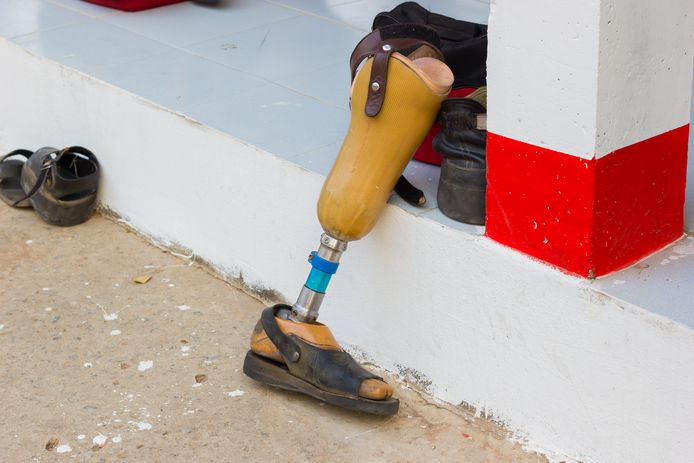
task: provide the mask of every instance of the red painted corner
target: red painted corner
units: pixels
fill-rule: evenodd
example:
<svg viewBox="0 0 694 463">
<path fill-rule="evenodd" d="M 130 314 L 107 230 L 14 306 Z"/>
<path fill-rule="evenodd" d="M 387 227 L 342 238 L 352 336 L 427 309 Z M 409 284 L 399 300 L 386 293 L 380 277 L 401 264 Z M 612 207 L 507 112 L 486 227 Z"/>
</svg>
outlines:
<svg viewBox="0 0 694 463">
<path fill-rule="evenodd" d="M 573 273 L 587 275 L 590 265 L 590 239 L 595 169 L 595 160 L 586 160 L 504 137 L 488 132 L 487 145 L 487 206 L 486 235 L 492 239 Z"/>
<path fill-rule="evenodd" d="M 487 237 L 575 274 L 586 277 L 600 276 L 627 266 L 680 237 L 682 233 L 688 135 L 688 125 L 613 152 L 599 159 L 585 159 L 489 133 L 487 143 Z"/>
<path fill-rule="evenodd" d="M 592 251 L 595 275 L 603 275 L 625 267 L 654 252 L 682 236 L 683 232 L 689 124 L 607 154 L 597 160 Z"/>
</svg>

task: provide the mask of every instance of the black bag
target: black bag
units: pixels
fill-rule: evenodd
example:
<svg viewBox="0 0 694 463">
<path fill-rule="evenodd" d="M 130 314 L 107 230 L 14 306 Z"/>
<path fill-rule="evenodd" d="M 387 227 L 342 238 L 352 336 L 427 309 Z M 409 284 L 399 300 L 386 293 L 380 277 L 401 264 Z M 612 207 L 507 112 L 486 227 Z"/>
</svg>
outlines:
<svg viewBox="0 0 694 463">
<path fill-rule="evenodd" d="M 393 24 L 406 23 L 412 23 L 426 25 L 434 29 L 440 36 L 440 48 L 444 56 L 446 64 L 451 68 L 455 78 L 453 88 L 469 87 L 476 88 L 486 85 L 487 31 L 486 25 L 459 20 L 431 12 L 415 2 L 406 2 L 396 6 L 392 11 L 379 13 L 374 20 L 372 28 L 374 29 Z"/>
</svg>

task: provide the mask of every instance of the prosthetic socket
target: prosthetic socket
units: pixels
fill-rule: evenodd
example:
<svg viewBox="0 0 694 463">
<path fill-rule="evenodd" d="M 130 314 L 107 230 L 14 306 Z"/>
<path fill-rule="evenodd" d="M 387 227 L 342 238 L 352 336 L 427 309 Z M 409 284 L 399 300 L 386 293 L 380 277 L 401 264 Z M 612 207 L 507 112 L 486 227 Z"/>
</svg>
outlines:
<svg viewBox="0 0 694 463">
<path fill-rule="evenodd" d="M 353 77 L 351 96 L 351 120 L 348 132 L 334 164 L 323 186 L 317 206 L 318 218 L 324 230 L 318 250 L 311 253 L 309 259 L 312 269 L 289 316 L 291 320 L 311 323 L 315 321 L 331 277 L 337 271 L 340 259 L 349 242 L 361 239 L 373 228 L 395 185 L 414 152 L 426 135 L 451 87 L 454 75 L 441 60 L 437 50 L 421 40 L 408 38 L 374 39 L 372 33 L 363 40 L 352 55 Z M 409 57 L 394 51 L 406 48 L 411 50 Z M 356 68 L 364 58 L 363 66 L 356 73 Z"/>
</svg>

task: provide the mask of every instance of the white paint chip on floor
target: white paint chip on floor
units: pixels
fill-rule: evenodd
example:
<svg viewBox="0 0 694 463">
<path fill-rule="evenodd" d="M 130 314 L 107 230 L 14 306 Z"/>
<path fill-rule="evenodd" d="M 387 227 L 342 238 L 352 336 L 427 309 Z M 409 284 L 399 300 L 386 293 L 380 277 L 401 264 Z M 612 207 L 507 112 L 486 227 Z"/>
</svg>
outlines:
<svg viewBox="0 0 694 463">
<path fill-rule="evenodd" d="M 138 422 L 137 425 L 138 429 L 141 430 L 148 430 L 152 429 L 152 425 L 150 423 L 146 422 Z"/>
<path fill-rule="evenodd" d="M 110 332 L 110 335 L 115 336 L 117 336 L 121 334 L 121 330 L 115 329 Z"/>
<path fill-rule="evenodd" d="M 181 304 L 183 305 L 179 305 L 177 308 L 182 311 L 186 311 L 191 309 L 191 307 L 185 304 Z"/>
<path fill-rule="evenodd" d="M 92 439 L 93 444 L 102 447 L 104 446 L 108 438 L 100 433 Z"/>
<path fill-rule="evenodd" d="M 103 316 L 104 320 L 109 321 L 117 320 L 119 317 L 117 313 L 113 313 L 109 314 L 104 314 Z"/>
<path fill-rule="evenodd" d="M 153 361 L 151 360 L 147 360 L 145 361 L 140 361 L 138 365 L 138 371 L 142 372 L 151 369 L 153 366 Z"/>
<path fill-rule="evenodd" d="M 56 452 L 60 454 L 71 452 L 72 450 L 69 444 L 61 444 L 63 445 L 59 445 L 56 449 Z"/>
<path fill-rule="evenodd" d="M 225 394 L 231 397 L 235 397 L 242 396 L 246 393 L 243 391 L 238 389 L 230 392 L 226 392 Z"/>
<path fill-rule="evenodd" d="M 122 438 L 120 434 L 117 435 L 111 438 L 112 442 L 117 443 L 118 443 L 122 442 Z"/>
</svg>

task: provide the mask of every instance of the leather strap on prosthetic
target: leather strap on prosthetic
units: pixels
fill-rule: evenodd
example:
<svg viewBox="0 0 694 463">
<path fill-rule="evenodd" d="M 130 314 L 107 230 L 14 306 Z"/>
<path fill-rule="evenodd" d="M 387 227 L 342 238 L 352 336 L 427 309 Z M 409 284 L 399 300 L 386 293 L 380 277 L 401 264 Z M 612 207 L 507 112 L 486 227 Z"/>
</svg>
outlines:
<svg viewBox="0 0 694 463">
<path fill-rule="evenodd" d="M 426 26 L 415 24 L 397 24 L 378 29 L 373 31 L 362 39 L 355 48 L 350 58 L 351 79 L 354 80 L 358 66 L 365 58 L 374 57 L 371 71 L 369 95 L 365 107 L 365 114 L 370 117 L 374 117 L 380 112 L 386 93 L 388 62 L 391 54 L 396 51 L 406 55 L 417 53 L 417 57 L 427 56 L 434 57 L 443 61 L 443 56 L 439 50 L 440 42 L 438 34 L 432 29 Z"/>
<path fill-rule="evenodd" d="M 369 57 L 374 57 L 370 79 L 370 91 L 365 107 L 365 114 L 370 117 L 376 116 L 380 111 L 385 98 L 387 81 L 388 60 L 391 54 L 396 51 L 407 56 L 411 59 L 427 56 L 444 61 L 443 55 L 440 50 L 440 37 L 435 30 L 427 26 L 419 24 L 394 24 L 376 29 L 362 39 L 355 48 L 350 58 L 351 79 L 354 80 L 359 64 Z M 394 190 L 397 194 L 410 204 L 422 207 L 426 202 L 426 198 L 423 192 L 411 184 L 404 176 L 400 176 Z"/>
</svg>

